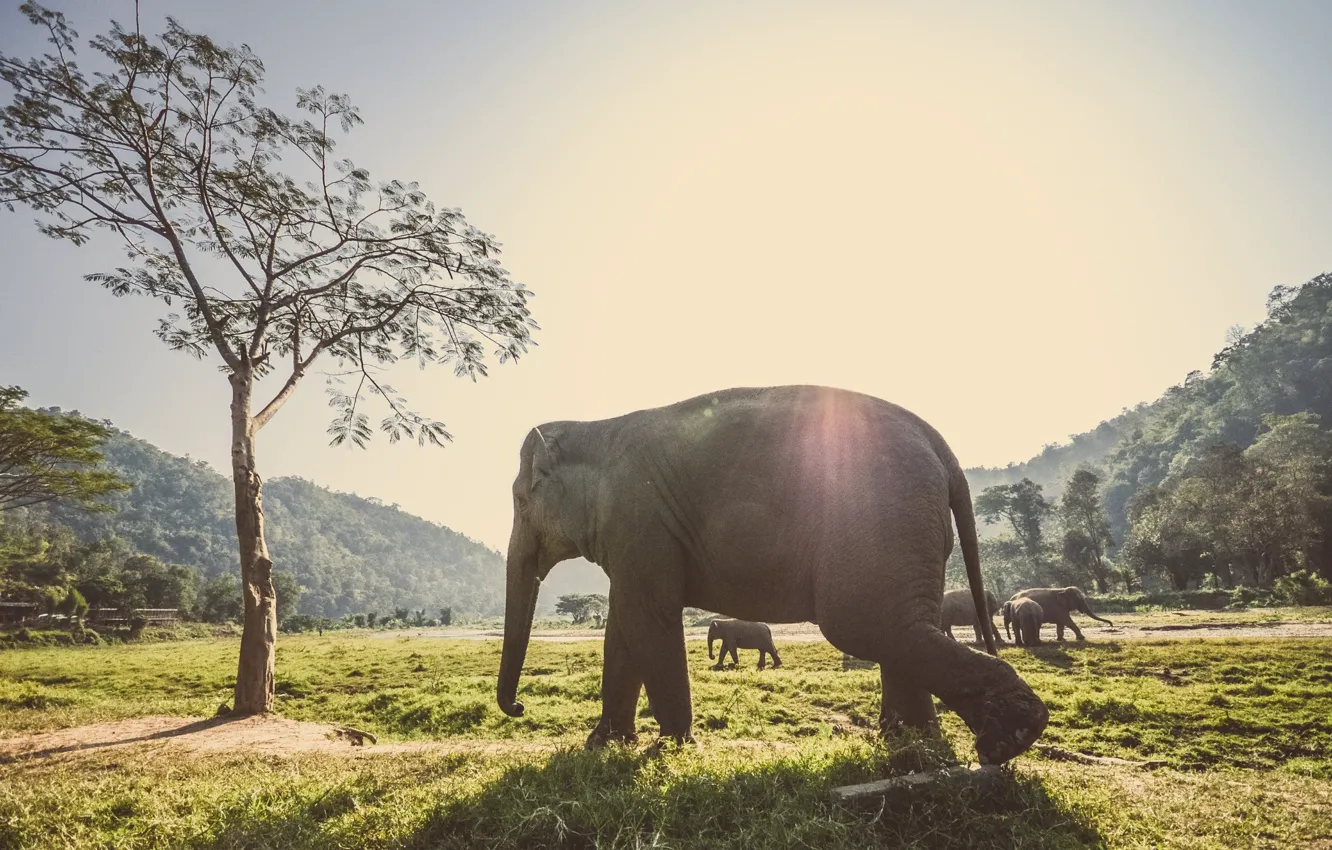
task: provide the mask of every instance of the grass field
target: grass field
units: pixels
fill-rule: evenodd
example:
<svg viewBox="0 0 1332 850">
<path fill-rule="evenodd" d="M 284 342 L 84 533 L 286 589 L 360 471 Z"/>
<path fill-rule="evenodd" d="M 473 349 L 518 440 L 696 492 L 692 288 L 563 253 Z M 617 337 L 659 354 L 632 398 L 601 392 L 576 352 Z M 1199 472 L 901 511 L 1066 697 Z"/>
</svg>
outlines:
<svg viewBox="0 0 1332 850">
<path fill-rule="evenodd" d="M 1014 761 L 1012 776 L 987 793 L 948 785 L 912 791 L 880 805 L 845 807 L 828 800 L 831 787 L 974 758 L 970 736 L 953 713 L 943 712 L 945 740 L 876 741 L 877 672 L 841 670 L 841 654 L 824 643 L 781 644 L 784 668 L 753 671 L 754 653 L 741 653 L 741 670 L 709 671 L 704 644 L 690 642 L 698 747 L 651 757 L 630 748 L 585 754 L 580 744 L 599 713 L 600 647 L 597 642 L 532 644 L 520 692 L 528 716 L 508 720 L 493 705 L 499 643 L 328 634 L 282 638 L 278 652 L 278 712 L 289 718 L 355 726 L 380 736 L 379 745 L 348 752 L 198 752 L 166 743 L 15 760 L 0 766 L 0 847 L 684 847 L 1332 847 L 1332 642 L 1317 639 L 1096 641 L 1002 651 L 1052 709 L 1044 741 L 1068 751 L 1152 762 L 1154 767 L 1076 764 L 1031 753 Z M 210 716 L 228 697 L 237 643 L 220 640 L 0 652 L 0 737 L 149 715 Z M 639 732 L 650 741 L 656 728 L 643 699 Z"/>
</svg>

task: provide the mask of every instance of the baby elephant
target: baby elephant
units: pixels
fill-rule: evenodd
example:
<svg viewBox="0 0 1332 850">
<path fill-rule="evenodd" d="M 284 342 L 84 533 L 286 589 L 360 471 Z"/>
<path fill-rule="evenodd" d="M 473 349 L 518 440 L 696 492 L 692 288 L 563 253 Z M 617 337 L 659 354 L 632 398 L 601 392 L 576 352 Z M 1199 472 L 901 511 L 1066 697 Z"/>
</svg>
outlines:
<svg viewBox="0 0 1332 850">
<path fill-rule="evenodd" d="M 1084 636 L 1075 622 L 1071 619 L 1070 612 L 1077 611 L 1107 625 L 1114 625 L 1111 621 L 1095 614 L 1091 609 L 1085 595 L 1081 589 L 1075 586 L 1060 588 L 1035 588 L 1018 591 L 1009 601 L 1015 601 L 1019 598 L 1031 598 L 1041 606 L 1043 621 L 1056 624 L 1056 636 L 1059 641 L 1063 641 L 1065 628 L 1071 629 L 1078 640 L 1085 640 Z"/>
<path fill-rule="evenodd" d="M 950 638 L 955 638 L 951 627 L 958 626 L 972 626 L 977 643 L 984 644 L 984 635 L 981 624 L 977 622 L 977 612 L 971 591 L 967 589 L 946 591 L 943 595 L 940 608 L 941 616 L 941 627 Z M 986 622 L 990 631 L 998 643 L 1001 639 L 991 619 L 1000 609 L 1000 604 L 996 596 L 987 589 L 985 593 L 988 615 Z"/>
<path fill-rule="evenodd" d="M 728 651 L 734 663 L 738 665 L 737 648 L 759 650 L 758 670 L 765 669 L 766 653 L 772 656 L 774 668 L 781 667 L 782 663 L 773 642 L 770 628 L 766 623 L 745 621 L 736 619 L 715 619 L 709 624 L 708 639 L 709 659 L 714 659 L 713 648 L 714 640 L 721 639 L 721 647 L 716 664 L 711 669 L 721 671 Z"/>
<path fill-rule="evenodd" d="M 1035 646 L 1040 644 L 1040 629 L 1043 621 L 1044 613 L 1039 603 L 1030 598 L 1020 597 L 1008 601 L 1002 606 L 1005 629 L 1011 639 L 1014 639 L 1017 646 Z M 1010 623 L 1016 626 L 1017 633 L 1015 639 L 1010 627 Z"/>
</svg>

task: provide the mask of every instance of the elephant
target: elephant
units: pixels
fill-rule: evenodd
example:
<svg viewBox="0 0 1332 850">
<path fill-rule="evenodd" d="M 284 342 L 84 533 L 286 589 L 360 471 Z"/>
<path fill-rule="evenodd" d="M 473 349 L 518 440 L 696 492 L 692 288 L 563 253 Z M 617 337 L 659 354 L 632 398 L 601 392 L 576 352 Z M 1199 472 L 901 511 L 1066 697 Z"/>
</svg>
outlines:
<svg viewBox="0 0 1332 850">
<path fill-rule="evenodd" d="M 759 653 L 758 670 L 765 669 L 766 655 L 771 655 L 774 669 L 783 666 L 774 644 L 770 627 L 765 623 L 724 618 L 712 620 L 709 625 L 708 636 L 709 659 L 714 659 L 713 648 L 714 640 L 721 640 L 721 648 L 716 665 L 710 669 L 721 670 L 729 650 L 733 663 L 738 664 L 737 648 L 757 649 Z"/>
<path fill-rule="evenodd" d="M 958 589 L 944 592 L 941 603 L 941 625 L 945 633 L 951 638 L 955 637 L 952 631 L 952 626 L 973 626 L 977 643 L 985 643 L 981 623 L 988 623 L 991 632 L 997 642 L 1002 642 L 991 618 L 1000 610 L 1000 604 L 993 592 L 986 590 L 984 594 L 989 615 L 978 622 L 976 608 L 972 600 L 970 590 Z"/>
<path fill-rule="evenodd" d="M 1005 629 L 1011 639 L 1014 639 L 1017 646 L 1035 646 L 1041 644 L 1040 631 L 1044 616 L 1042 606 L 1030 597 L 1020 597 L 1006 601 L 1002 607 Z M 1015 638 L 1009 627 L 1011 623 L 1016 625 L 1017 633 Z"/>
<path fill-rule="evenodd" d="M 1074 633 L 1077 640 L 1085 640 L 1084 635 L 1070 617 L 1070 611 L 1075 610 L 1108 625 L 1114 625 L 1111 621 L 1098 616 L 1091 611 L 1085 595 L 1076 585 L 1063 588 L 1034 588 L 1020 591 L 1010 598 L 1010 602 L 1019 598 L 1031 598 L 1039 603 L 1043 612 L 1043 622 L 1050 622 L 1056 625 L 1057 639 L 1063 642 L 1065 627 L 1070 628 Z"/>
<path fill-rule="evenodd" d="M 987 641 L 988 655 L 946 638 L 938 624 L 945 565 L 952 547 L 954 518 L 978 615 L 985 611 L 974 512 L 963 468 L 940 434 L 917 415 L 886 401 L 852 391 L 812 386 L 724 389 L 673 404 L 594 421 L 554 421 L 535 427 L 525 436 L 512 489 L 514 518 L 506 558 L 505 626 L 496 695 L 500 709 L 511 718 L 524 715 L 524 706 L 516 699 L 540 584 L 558 562 L 580 556 L 599 565 L 609 578 L 609 610 L 604 641 L 601 717 L 585 741 L 589 748 L 636 740 L 636 707 L 644 686 L 663 742 L 692 743 L 693 711 L 682 618 L 686 606 L 757 622 L 815 622 L 835 649 L 879 663 L 882 689 L 880 728 L 939 729 L 932 693 L 969 725 L 982 763 L 1000 764 L 1029 749 L 1048 723 L 1048 708 Z"/>
</svg>

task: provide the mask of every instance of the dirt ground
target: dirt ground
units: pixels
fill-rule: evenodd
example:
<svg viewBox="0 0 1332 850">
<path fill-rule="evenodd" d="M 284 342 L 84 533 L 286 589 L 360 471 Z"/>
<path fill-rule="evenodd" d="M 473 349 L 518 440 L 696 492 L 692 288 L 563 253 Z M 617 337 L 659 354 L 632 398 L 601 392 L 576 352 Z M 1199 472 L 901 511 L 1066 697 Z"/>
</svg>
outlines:
<svg viewBox="0 0 1332 850">
<path fill-rule="evenodd" d="M 1239 621 L 1218 611 L 1175 612 L 1175 622 L 1159 622 L 1159 616 L 1148 622 L 1135 622 L 1128 616 L 1122 617 L 1122 624 L 1107 626 L 1081 618 L 1075 620 L 1088 640 L 1122 640 L 1206 638 L 1290 638 L 1332 637 L 1332 622 L 1300 621 L 1258 623 Z M 376 637 L 409 637 L 478 640 L 502 640 L 503 632 L 499 630 L 464 629 L 424 629 L 374 633 Z M 605 631 L 594 629 L 533 630 L 531 640 L 551 642 L 572 642 L 603 639 Z M 771 627 L 776 640 L 808 642 L 825 640 L 817 625 L 810 623 L 776 624 Z M 706 630 L 703 626 L 685 629 L 686 640 L 706 640 Z M 968 626 L 954 630 L 955 636 L 967 639 L 973 634 Z M 1043 639 L 1055 640 L 1054 627 L 1047 625 L 1043 630 Z M 1072 632 L 1066 632 L 1066 639 L 1074 639 Z"/>
<path fill-rule="evenodd" d="M 243 750 L 274 755 L 321 752 L 351 756 L 391 754 L 423 750 L 439 750 L 475 752 L 554 749 L 550 746 L 522 742 L 465 740 L 376 744 L 362 738 L 355 730 L 268 715 L 234 718 L 223 716 L 208 719 L 157 716 L 107 722 L 37 734 L 0 739 L 0 764 L 37 759 L 58 759 L 133 746 L 172 751 L 214 752 Z"/>
</svg>

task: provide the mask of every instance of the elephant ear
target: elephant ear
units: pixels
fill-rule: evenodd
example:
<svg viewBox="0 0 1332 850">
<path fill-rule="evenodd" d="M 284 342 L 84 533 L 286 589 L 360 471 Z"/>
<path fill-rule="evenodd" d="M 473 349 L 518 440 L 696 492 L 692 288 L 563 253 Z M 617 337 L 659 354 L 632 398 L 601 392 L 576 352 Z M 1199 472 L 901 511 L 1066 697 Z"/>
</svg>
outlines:
<svg viewBox="0 0 1332 850">
<path fill-rule="evenodd" d="M 546 437 L 539 428 L 533 428 L 537 439 L 534 443 L 532 461 L 532 480 L 533 486 L 538 481 L 549 477 L 553 472 L 555 466 L 557 445 L 552 437 Z"/>
</svg>

